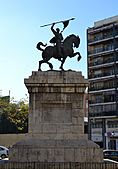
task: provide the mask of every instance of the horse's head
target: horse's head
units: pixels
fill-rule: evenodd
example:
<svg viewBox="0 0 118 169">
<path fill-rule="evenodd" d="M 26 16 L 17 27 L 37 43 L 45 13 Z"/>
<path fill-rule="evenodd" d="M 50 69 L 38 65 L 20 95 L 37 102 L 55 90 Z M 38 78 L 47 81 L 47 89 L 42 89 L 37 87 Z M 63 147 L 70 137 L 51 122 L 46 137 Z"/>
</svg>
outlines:
<svg viewBox="0 0 118 169">
<path fill-rule="evenodd" d="M 79 36 L 76 36 L 74 43 L 74 47 L 78 48 L 80 43 L 80 39 Z"/>
<path fill-rule="evenodd" d="M 70 48 L 74 47 L 78 48 L 80 43 L 80 39 L 79 36 L 77 36 L 73 34 L 72 34 L 68 36 L 67 36 L 63 43 L 63 45 L 69 47 L 67 48 L 71 47 Z"/>
</svg>

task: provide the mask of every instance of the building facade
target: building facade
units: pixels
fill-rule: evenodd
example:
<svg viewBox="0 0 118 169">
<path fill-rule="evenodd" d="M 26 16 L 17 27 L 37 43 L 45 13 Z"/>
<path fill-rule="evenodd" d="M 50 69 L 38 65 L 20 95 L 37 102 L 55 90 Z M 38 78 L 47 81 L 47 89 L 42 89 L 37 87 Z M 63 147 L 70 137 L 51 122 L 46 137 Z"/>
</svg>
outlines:
<svg viewBox="0 0 118 169">
<path fill-rule="evenodd" d="M 107 149 L 118 149 L 118 16 L 114 16 L 100 21 L 95 22 L 93 27 L 87 29 L 87 55 L 89 87 L 88 91 L 89 95 L 89 106 L 88 104 L 89 111 L 88 109 L 89 115 L 89 138 L 101 146 L 102 148 Z"/>
</svg>

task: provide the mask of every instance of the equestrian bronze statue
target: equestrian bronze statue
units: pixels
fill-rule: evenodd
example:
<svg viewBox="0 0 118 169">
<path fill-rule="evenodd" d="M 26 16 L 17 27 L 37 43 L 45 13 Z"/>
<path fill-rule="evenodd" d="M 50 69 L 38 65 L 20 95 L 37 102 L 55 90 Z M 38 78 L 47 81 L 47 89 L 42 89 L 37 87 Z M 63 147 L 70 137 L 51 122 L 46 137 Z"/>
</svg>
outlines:
<svg viewBox="0 0 118 169">
<path fill-rule="evenodd" d="M 42 60 L 39 61 L 39 69 L 37 70 L 41 71 L 41 67 L 42 63 L 47 63 L 49 66 L 52 71 L 53 69 L 53 64 L 48 61 L 52 58 L 58 59 L 61 63 L 60 69 L 63 70 L 64 70 L 63 66 L 67 57 L 76 57 L 74 56 L 78 55 L 78 62 L 81 58 L 81 56 L 79 52 L 74 52 L 74 51 L 73 47 L 78 48 L 80 44 L 80 40 L 79 36 L 72 34 L 68 36 L 64 39 L 62 33 L 64 29 L 68 26 L 69 21 L 74 19 L 73 17 L 72 19 L 64 21 L 60 21 L 63 22 L 64 26 L 63 30 L 61 32 L 59 28 L 54 29 L 54 26 L 56 23 L 52 23 L 51 30 L 53 32 L 54 36 L 50 41 L 53 45 L 47 46 L 48 45 L 41 42 L 38 43 L 36 47 L 38 50 L 42 51 Z M 43 25 L 46 26 L 51 25 L 49 24 L 47 25 Z M 58 23 L 60 22 L 56 22 Z"/>
</svg>

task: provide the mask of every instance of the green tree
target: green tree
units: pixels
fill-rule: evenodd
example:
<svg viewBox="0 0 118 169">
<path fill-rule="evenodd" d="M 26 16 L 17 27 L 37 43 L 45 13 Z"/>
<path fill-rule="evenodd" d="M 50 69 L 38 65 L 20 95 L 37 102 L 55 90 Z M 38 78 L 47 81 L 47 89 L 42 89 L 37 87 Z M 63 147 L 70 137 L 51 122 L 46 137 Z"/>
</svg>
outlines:
<svg viewBox="0 0 118 169">
<path fill-rule="evenodd" d="M 11 102 L 10 102 L 3 100 L 0 99 L 0 133 L 24 133 L 28 131 L 28 103 L 27 99 L 23 99 L 18 102 L 14 101 L 14 100 L 13 98 Z"/>
</svg>

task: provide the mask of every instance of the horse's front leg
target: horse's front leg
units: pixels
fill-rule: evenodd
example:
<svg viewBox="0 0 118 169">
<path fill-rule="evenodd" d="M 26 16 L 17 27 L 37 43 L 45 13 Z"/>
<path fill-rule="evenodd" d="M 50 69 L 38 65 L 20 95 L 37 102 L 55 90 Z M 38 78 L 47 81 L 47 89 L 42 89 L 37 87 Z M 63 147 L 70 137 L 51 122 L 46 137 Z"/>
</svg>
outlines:
<svg viewBox="0 0 118 169">
<path fill-rule="evenodd" d="M 61 64 L 60 69 L 63 70 L 64 70 L 63 67 L 64 61 L 65 63 L 66 58 L 63 58 L 61 62 Z"/>
<path fill-rule="evenodd" d="M 81 58 L 81 56 L 79 52 L 77 52 L 73 53 L 73 54 L 69 56 L 71 58 L 77 55 L 79 55 L 77 59 L 79 61 Z"/>
<path fill-rule="evenodd" d="M 75 55 L 80 55 L 80 53 L 78 52 L 74 52 L 76 53 L 72 53 L 72 54 L 68 56 L 71 58 L 77 56 Z"/>
</svg>

